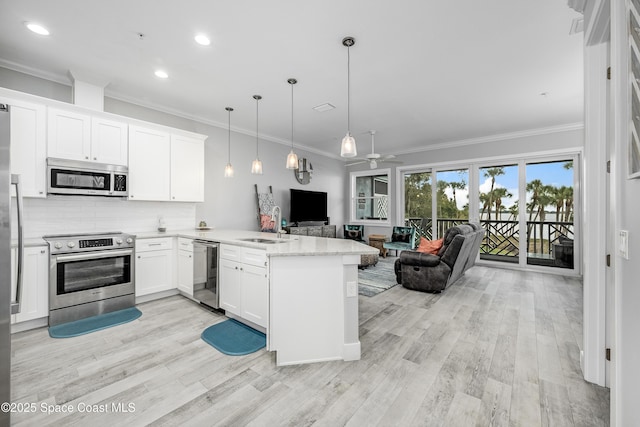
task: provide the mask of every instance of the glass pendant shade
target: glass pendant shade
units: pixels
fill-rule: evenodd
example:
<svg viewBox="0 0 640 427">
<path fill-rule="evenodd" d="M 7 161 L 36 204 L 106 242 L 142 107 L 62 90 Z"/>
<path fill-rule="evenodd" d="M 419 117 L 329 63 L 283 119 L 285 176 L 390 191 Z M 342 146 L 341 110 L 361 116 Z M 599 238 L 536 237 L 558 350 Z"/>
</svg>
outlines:
<svg viewBox="0 0 640 427">
<path fill-rule="evenodd" d="M 234 172 L 233 167 L 230 160 L 231 154 L 231 149 L 230 145 L 231 137 L 231 130 L 230 117 L 231 113 L 234 109 L 230 107 L 226 107 L 225 109 L 228 113 L 228 125 L 229 123 L 228 130 L 228 162 L 224 170 L 224 177 L 226 178 L 230 178 L 234 176 Z"/>
<path fill-rule="evenodd" d="M 251 168 L 251 173 L 254 174 L 262 174 L 263 172 L 262 164 L 261 160 L 257 159 L 253 160 Z"/>
<path fill-rule="evenodd" d="M 347 48 L 347 130 L 346 136 L 342 139 L 341 150 L 341 157 L 349 158 L 357 155 L 356 143 L 355 139 L 351 136 L 350 131 L 351 127 L 350 126 L 350 47 L 355 44 L 355 39 L 352 37 L 346 37 L 342 40 L 342 44 Z"/>
<path fill-rule="evenodd" d="M 357 154 L 356 144 L 354 138 L 348 132 L 342 140 L 341 149 L 341 157 L 355 157 Z"/>
<path fill-rule="evenodd" d="M 293 148 L 294 132 L 293 115 L 294 109 L 293 88 L 297 81 L 296 79 L 291 78 L 286 81 L 291 85 L 291 150 L 287 157 L 286 164 L 286 169 L 298 169 L 298 158 Z"/>
<path fill-rule="evenodd" d="M 259 116 L 259 108 L 258 104 L 262 97 L 261 95 L 253 95 L 253 97 L 256 101 L 256 156 L 255 160 L 253 160 L 251 168 L 251 173 L 255 175 L 259 175 L 263 174 L 262 162 L 259 158 L 259 153 L 258 149 L 259 145 L 259 134 L 258 130 Z"/>
<path fill-rule="evenodd" d="M 230 178 L 234 176 L 234 172 L 233 167 L 230 162 L 225 166 L 224 173 L 224 177 L 226 178 Z"/>
<path fill-rule="evenodd" d="M 286 166 L 287 169 L 294 169 L 298 168 L 298 158 L 294 151 L 293 152 L 293 148 L 288 155 L 287 157 Z"/>
</svg>

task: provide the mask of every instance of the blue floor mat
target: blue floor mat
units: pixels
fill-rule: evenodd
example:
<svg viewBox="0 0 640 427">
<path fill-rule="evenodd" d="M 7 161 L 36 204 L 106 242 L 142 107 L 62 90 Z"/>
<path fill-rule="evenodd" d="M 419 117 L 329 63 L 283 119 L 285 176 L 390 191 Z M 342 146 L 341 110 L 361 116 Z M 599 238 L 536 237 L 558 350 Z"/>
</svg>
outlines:
<svg viewBox="0 0 640 427">
<path fill-rule="evenodd" d="M 236 356 L 250 354 L 266 346 L 266 335 L 247 326 L 233 319 L 229 319 L 220 323 L 211 326 L 204 330 L 201 336 L 203 340 L 224 354 Z"/>
<path fill-rule="evenodd" d="M 71 322 L 49 327 L 49 335 L 53 338 L 68 338 L 86 334 L 133 321 L 141 316 L 142 312 L 134 307 L 133 307 L 87 318 Z"/>
</svg>

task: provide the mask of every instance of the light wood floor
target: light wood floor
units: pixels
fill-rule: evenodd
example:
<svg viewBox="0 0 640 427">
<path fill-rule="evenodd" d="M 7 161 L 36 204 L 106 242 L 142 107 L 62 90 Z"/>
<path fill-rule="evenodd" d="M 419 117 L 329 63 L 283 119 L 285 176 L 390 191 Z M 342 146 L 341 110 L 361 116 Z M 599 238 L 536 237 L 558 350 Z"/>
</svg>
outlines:
<svg viewBox="0 0 640 427">
<path fill-rule="evenodd" d="M 502 270 L 476 266 L 444 293 L 437 295 L 409 291 L 399 286 L 370 298 L 360 296 L 362 360 L 355 362 L 335 362 L 276 368 L 273 355 L 263 350 L 243 357 L 224 356 L 198 338 L 204 328 L 224 319 L 178 296 L 139 305 L 144 316 L 131 323 L 73 339 L 50 339 L 45 328 L 13 335 L 13 362 L 12 393 L 14 402 L 35 403 L 36 413 L 13 414 L 13 425 L 58 425 L 109 426 L 162 425 L 173 426 L 240 425 L 263 426 L 475 426 L 576 426 L 609 425 L 609 390 L 586 383 L 581 377 L 578 347 L 582 340 L 582 286 L 578 280 L 549 275 Z M 70 404 L 74 413 L 48 415 L 42 411 L 43 406 L 58 409 Z M 114 413 L 112 405 L 132 403 L 136 412 Z M 87 407 L 110 413 L 78 412 Z"/>
</svg>

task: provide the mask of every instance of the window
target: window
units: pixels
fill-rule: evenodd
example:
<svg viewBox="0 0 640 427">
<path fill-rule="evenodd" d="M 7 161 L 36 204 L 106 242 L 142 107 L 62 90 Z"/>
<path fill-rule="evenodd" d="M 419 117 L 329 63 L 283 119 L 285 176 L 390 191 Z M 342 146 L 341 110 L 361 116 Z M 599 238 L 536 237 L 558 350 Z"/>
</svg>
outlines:
<svg viewBox="0 0 640 427">
<path fill-rule="evenodd" d="M 390 169 L 372 171 L 354 172 L 351 173 L 351 222 L 389 224 L 389 193 Z"/>
</svg>

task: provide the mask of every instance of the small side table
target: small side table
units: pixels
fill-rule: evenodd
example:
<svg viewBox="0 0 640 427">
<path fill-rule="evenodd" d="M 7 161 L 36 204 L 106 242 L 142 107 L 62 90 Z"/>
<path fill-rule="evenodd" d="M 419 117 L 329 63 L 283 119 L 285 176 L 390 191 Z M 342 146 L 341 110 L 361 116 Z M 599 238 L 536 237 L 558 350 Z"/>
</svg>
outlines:
<svg viewBox="0 0 640 427">
<path fill-rule="evenodd" d="M 388 237 L 385 235 L 376 234 L 372 234 L 368 236 L 369 240 L 369 245 L 378 249 L 379 249 L 381 255 L 385 258 L 386 258 L 387 254 L 387 249 L 383 247 L 383 245 L 387 240 L 388 242 Z"/>
</svg>

